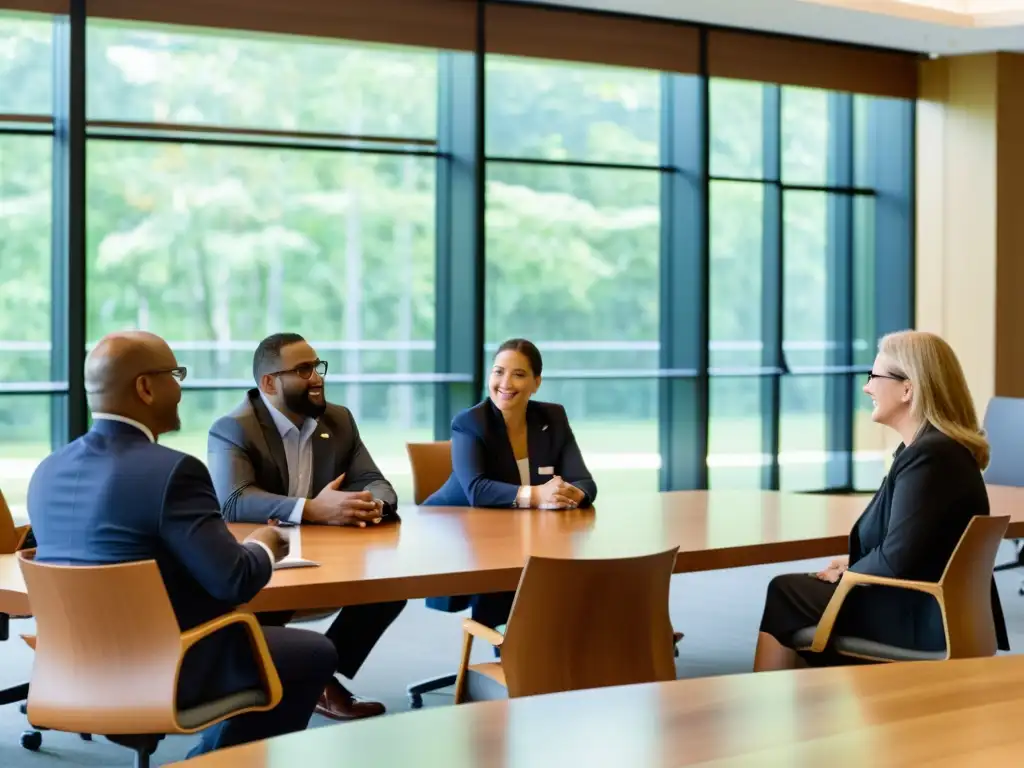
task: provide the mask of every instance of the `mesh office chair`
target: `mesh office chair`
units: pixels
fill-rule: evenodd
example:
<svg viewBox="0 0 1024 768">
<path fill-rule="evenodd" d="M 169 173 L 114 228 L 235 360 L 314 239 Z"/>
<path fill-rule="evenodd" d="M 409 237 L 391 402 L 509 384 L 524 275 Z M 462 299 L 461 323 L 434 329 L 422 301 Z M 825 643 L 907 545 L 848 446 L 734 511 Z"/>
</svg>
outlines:
<svg viewBox="0 0 1024 768">
<path fill-rule="evenodd" d="M 990 463 L 984 474 L 985 482 L 992 485 L 1024 487 L 1024 398 L 994 397 L 989 401 L 984 418 L 984 426 L 991 449 Z M 1021 539 L 1013 539 L 1018 552 L 1014 560 L 994 567 L 998 571 L 1024 566 L 1024 546 Z M 1018 592 L 1024 596 L 1024 581 Z"/>
</svg>

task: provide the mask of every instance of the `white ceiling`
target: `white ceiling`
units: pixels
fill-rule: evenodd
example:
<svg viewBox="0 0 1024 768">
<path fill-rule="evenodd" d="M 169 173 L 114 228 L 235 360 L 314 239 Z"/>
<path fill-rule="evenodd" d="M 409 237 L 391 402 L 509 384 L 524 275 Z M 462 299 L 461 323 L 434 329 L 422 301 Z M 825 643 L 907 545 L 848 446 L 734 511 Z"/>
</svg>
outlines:
<svg viewBox="0 0 1024 768">
<path fill-rule="evenodd" d="M 1024 51 L 1024 14 L 1011 7 L 1019 4 L 990 0 L 974 8 L 968 0 L 930 0 L 931 8 L 915 1 L 877 0 L 532 0 L 554 5 L 586 8 L 788 34 L 941 55 L 996 51 Z"/>
</svg>

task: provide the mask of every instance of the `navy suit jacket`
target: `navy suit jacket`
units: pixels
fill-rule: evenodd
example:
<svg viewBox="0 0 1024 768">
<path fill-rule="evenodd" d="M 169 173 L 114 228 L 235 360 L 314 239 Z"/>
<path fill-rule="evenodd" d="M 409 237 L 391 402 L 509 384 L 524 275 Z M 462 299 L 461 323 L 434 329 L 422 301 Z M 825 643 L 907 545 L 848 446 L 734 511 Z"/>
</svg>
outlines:
<svg viewBox="0 0 1024 768">
<path fill-rule="evenodd" d="M 503 418 L 499 410 L 488 399 L 458 414 L 452 422 L 452 443 L 451 447 L 453 472 L 444 485 L 425 501 L 423 505 L 442 506 L 512 507 L 521 484 L 518 468 Z M 526 414 L 528 449 L 531 485 L 542 485 L 556 475 L 583 491 L 585 495 L 580 507 L 592 505 L 597 495 L 597 487 L 584 461 L 568 421 L 564 408 L 558 404 L 529 401 Z M 539 468 L 551 468 L 551 474 L 539 474 Z"/>
<path fill-rule="evenodd" d="M 240 545 L 225 525 L 207 468 L 193 457 L 154 443 L 133 425 L 99 418 L 88 433 L 46 458 L 32 476 L 28 492 L 28 510 L 40 562 L 79 565 L 109 564 L 155 559 L 182 631 L 227 613 L 252 599 L 271 577 L 273 565 L 266 552 L 256 544 Z M 199 642 L 187 655 L 179 677 L 179 706 L 187 706 L 258 684 L 259 679 L 244 629 L 232 626 Z"/>
</svg>

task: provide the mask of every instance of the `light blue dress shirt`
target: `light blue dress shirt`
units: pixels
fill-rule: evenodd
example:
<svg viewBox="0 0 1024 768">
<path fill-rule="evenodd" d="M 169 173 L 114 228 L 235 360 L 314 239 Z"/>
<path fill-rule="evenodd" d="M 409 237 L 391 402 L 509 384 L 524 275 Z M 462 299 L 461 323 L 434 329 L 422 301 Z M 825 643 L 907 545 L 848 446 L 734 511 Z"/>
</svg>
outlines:
<svg viewBox="0 0 1024 768">
<path fill-rule="evenodd" d="M 296 503 L 287 521 L 296 525 L 301 523 L 306 499 L 309 493 L 312 480 L 313 460 L 313 451 L 311 439 L 317 427 L 317 421 L 307 417 L 300 430 L 291 420 L 274 407 L 264 393 L 259 393 L 269 412 L 282 439 L 286 458 L 288 474 L 288 497 L 296 497 Z"/>
</svg>

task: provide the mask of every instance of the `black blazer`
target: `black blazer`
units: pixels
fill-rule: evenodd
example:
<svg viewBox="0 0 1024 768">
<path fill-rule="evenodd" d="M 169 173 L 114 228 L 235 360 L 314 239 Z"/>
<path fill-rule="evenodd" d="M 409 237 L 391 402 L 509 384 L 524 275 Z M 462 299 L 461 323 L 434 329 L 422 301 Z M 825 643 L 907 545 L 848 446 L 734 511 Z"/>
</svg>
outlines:
<svg viewBox="0 0 1024 768">
<path fill-rule="evenodd" d="M 182 631 L 220 616 L 251 600 L 272 576 L 272 562 L 261 546 L 239 544 L 224 524 L 208 470 L 198 459 L 152 442 L 133 425 L 98 418 L 88 433 L 44 459 L 31 478 L 28 494 L 28 512 L 37 544 L 37 559 L 42 562 L 77 565 L 109 564 L 155 559 Z M 231 626 L 197 643 L 186 655 L 179 678 L 179 706 L 186 706 L 253 686 L 260 682 L 246 633 Z"/>
<path fill-rule="evenodd" d="M 909 446 L 900 445 L 886 479 L 852 530 L 849 538 L 850 571 L 892 578 L 937 582 L 973 515 L 989 515 L 989 502 L 983 476 L 969 449 L 928 424 Z M 889 644 L 921 650 L 942 650 L 946 644 L 938 602 L 927 594 L 885 587 L 865 587 L 853 591 L 842 611 L 843 633 L 865 637 Z M 1009 650 L 1007 633 L 994 578 L 991 593 L 999 649 Z"/>
<path fill-rule="evenodd" d="M 458 414 L 452 422 L 452 458 L 453 472 L 444 485 L 425 501 L 424 505 L 491 507 L 512 507 L 521 484 L 519 472 L 503 418 L 499 410 L 488 399 Z M 592 505 L 597 495 L 597 486 L 585 464 L 563 406 L 551 403 L 531 401 L 527 404 L 526 419 L 531 485 L 542 485 L 556 474 L 583 491 L 585 495 L 580 507 Z"/>
</svg>

